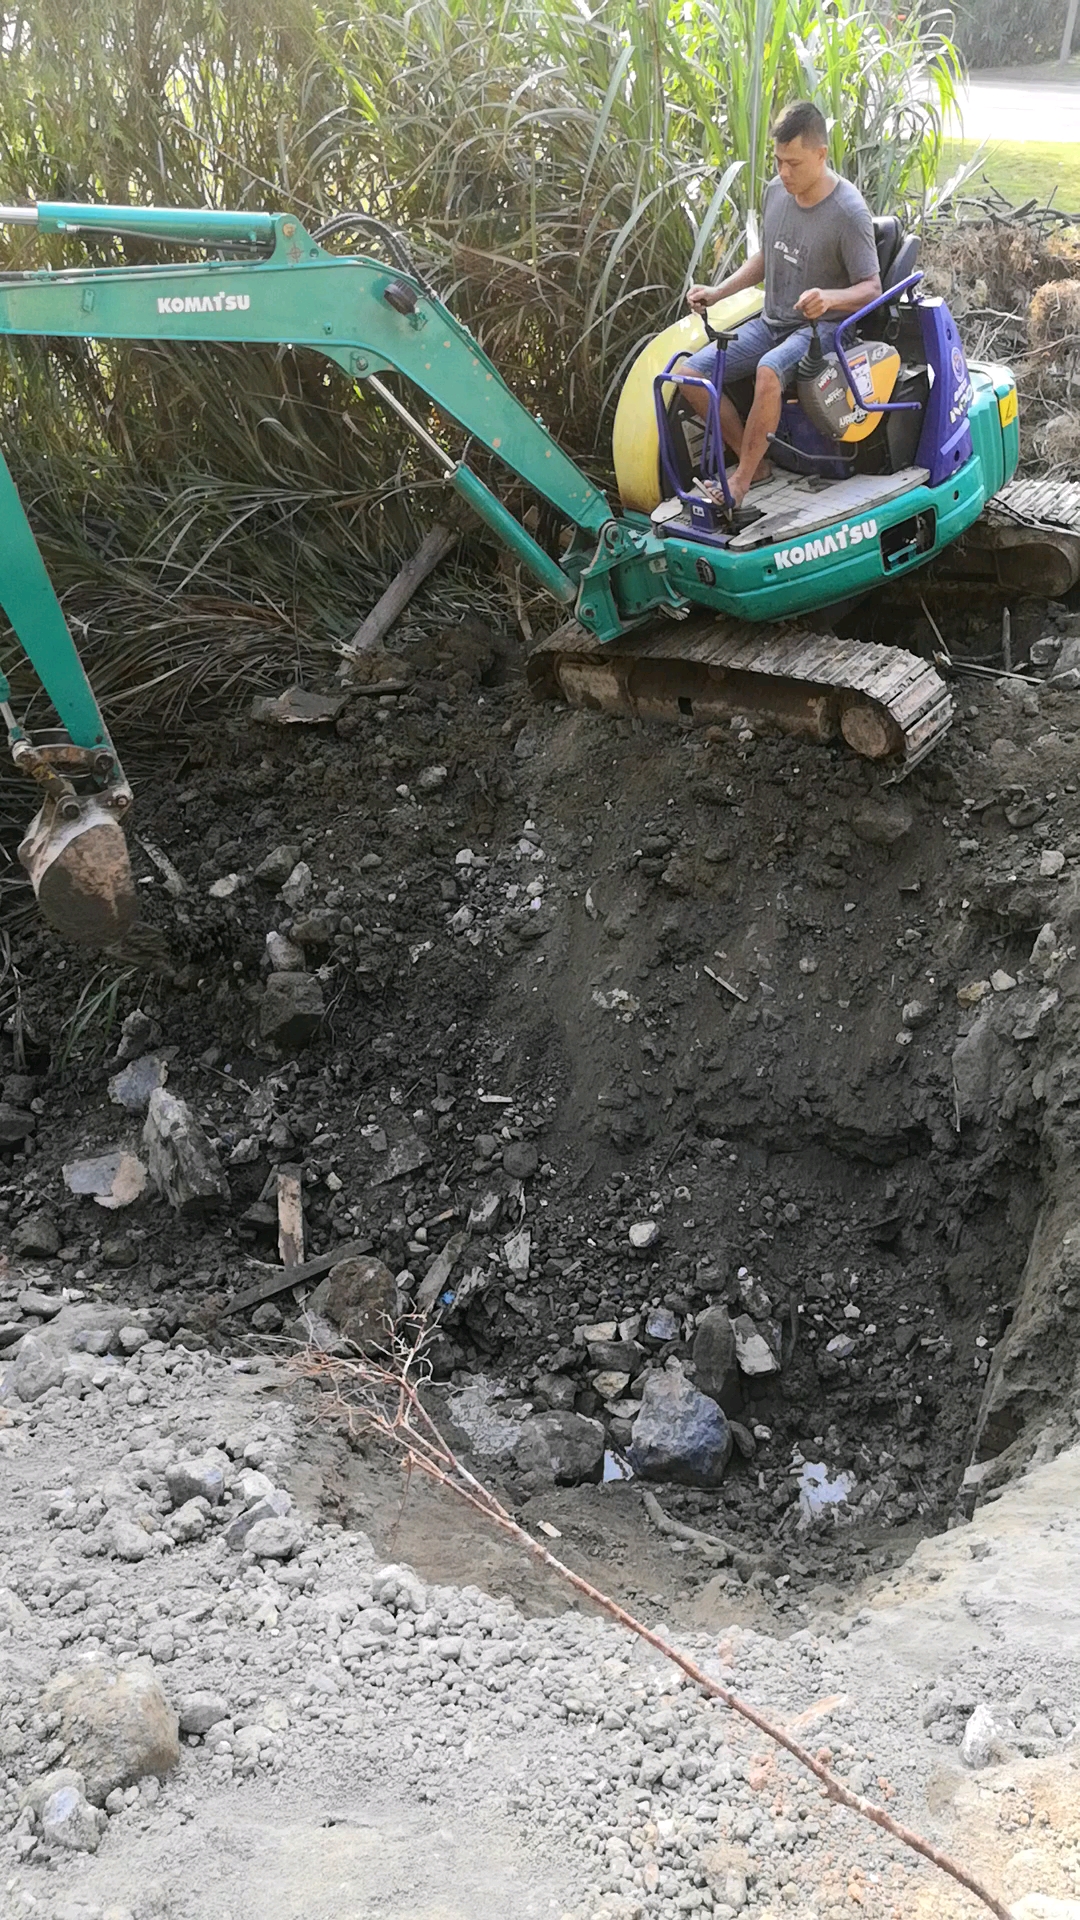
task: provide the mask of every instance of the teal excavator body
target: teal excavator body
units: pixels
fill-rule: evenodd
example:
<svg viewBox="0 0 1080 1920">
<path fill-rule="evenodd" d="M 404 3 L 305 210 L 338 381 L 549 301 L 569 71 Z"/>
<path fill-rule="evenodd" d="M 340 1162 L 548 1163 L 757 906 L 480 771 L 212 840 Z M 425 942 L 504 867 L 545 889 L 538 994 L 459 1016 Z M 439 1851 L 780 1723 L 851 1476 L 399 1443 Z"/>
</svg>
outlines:
<svg viewBox="0 0 1080 1920">
<path fill-rule="evenodd" d="M 947 476 L 920 470 L 915 489 L 887 488 L 873 515 L 847 513 L 835 538 L 827 526 L 810 541 L 734 542 L 721 517 L 618 513 L 511 391 L 469 330 L 453 317 L 401 252 L 398 239 L 366 216 L 342 216 L 322 233 L 376 229 L 392 260 L 331 253 L 290 214 L 46 204 L 0 210 L 0 223 L 33 225 L 47 233 L 108 233 L 200 250 L 208 258 L 151 265 L 52 269 L 0 275 L 0 333 L 40 337 L 288 344 L 320 352 L 391 407 L 439 462 L 447 485 L 477 514 L 599 647 L 610 647 L 660 615 L 681 619 L 694 609 L 772 620 L 855 596 L 907 567 L 923 564 L 970 525 L 1015 463 L 1015 398 L 1011 379 L 996 369 L 956 387 L 970 434 Z M 135 898 L 121 822 L 132 796 L 7 467 L 0 457 L 0 603 L 56 710 L 64 737 L 30 742 L 11 712 L 9 689 L 0 685 L 0 704 L 15 759 L 43 788 L 43 806 L 20 851 L 47 917 L 67 935 L 103 946 L 119 941 L 135 914 Z M 430 408 L 459 425 L 553 507 L 569 527 L 569 543 L 556 561 L 465 463 L 447 453 L 434 432 Z M 425 419 L 416 417 L 382 376 L 402 375 L 426 397 Z"/>
</svg>

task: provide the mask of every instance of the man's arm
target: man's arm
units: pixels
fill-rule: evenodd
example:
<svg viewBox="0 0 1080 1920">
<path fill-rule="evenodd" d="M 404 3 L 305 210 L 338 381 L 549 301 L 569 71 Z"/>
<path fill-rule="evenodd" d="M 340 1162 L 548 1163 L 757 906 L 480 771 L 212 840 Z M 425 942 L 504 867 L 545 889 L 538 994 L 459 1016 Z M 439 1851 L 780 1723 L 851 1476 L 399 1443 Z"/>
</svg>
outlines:
<svg viewBox="0 0 1080 1920">
<path fill-rule="evenodd" d="M 764 251 L 759 248 L 743 265 L 717 285 L 695 284 L 689 290 L 686 297 L 688 305 L 695 311 L 700 313 L 720 300 L 745 289 L 757 286 L 764 278 Z"/>
<path fill-rule="evenodd" d="M 883 291 L 880 276 L 876 274 L 872 277 L 864 279 L 850 287 L 842 289 L 828 289 L 812 288 L 805 291 L 796 302 L 797 309 L 809 320 L 819 320 L 827 313 L 852 314 L 875 299 Z"/>
</svg>

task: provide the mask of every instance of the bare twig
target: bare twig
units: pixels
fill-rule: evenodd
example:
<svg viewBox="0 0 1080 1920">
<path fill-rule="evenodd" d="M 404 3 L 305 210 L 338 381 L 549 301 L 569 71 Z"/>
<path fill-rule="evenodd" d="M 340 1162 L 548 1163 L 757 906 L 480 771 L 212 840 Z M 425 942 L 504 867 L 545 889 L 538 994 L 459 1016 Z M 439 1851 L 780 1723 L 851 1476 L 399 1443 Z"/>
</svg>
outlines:
<svg viewBox="0 0 1080 1920">
<path fill-rule="evenodd" d="M 296 1357 L 292 1368 L 327 1392 L 327 1409 L 345 1422 L 351 1434 L 372 1437 L 400 1454 L 405 1473 L 422 1472 L 497 1527 L 616 1622 L 657 1650 L 703 1692 L 719 1701 L 781 1747 L 818 1779 L 830 1799 L 848 1808 L 913 1850 L 978 1898 L 998 1920 L 1012 1920 L 1007 1908 L 977 1877 L 914 1830 L 895 1820 L 882 1806 L 854 1792 L 787 1729 L 705 1673 L 694 1661 L 636 1618 L 533 1538 L 454 1454 L 422 1404 L 418 1390 L 429 1376 L 422 1350 L 429 1330 L 423 1318 L 406 1324 L 402 1335 L 387 1337 L 392 1350 L 385 1359 L 342 1360 L 311 1350 Z"/>
</svg>

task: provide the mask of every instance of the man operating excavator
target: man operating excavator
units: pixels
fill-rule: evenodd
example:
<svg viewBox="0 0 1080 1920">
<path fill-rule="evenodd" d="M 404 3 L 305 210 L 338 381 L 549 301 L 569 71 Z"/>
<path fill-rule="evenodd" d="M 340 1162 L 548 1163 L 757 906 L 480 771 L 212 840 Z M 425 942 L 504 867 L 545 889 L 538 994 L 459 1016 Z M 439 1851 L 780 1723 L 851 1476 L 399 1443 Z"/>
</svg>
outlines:
<svg viewBox="0 0 1080 1920">
<path fill-rule="evenodd" d="M 720 414 L 725 441 L 738 460 L 728 479 L 735 506 L 741 505 L 765 458 L 769 437 L 779 426 L 784 393 L 811 341 L 811 322 L 817 322 L 822 348 L 830 349 L 837 324 L 882 292 L 871 212 L 857 188 L 828 168 L 827 123 L 813 102 L 801 101 L 786 107 L 772 127 L 777 175 L 765 188 L 761 246 L 743 265 L 717 285 L 693 284 L 686 297 L 691 308 L 701 313 L 725 297 L 764 282 L 764 310 L 739 328 L 727 350 Z M 717 353 L 711 344 L 691 355 L 679 371 L 712 377 Z M 744 424 L 727 389 L 753 375 L 754 400 Z M 686 384 L 681 389 L 693 410 L 705 418 L 709 396 L 701 386 Z"/>
</svg>

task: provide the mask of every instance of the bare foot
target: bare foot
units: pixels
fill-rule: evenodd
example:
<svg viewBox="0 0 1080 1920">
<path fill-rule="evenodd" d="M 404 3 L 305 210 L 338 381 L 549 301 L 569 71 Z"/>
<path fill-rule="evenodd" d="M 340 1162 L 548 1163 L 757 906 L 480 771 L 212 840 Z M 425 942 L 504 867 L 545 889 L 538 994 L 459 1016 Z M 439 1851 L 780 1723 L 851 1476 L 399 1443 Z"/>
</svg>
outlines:
<svg viewBox="0 0 1080 1920">
<path fill-rule="evenodd" d="M 773 477 L 773 469 L 771 463 L 767 458 L 763 458 L 754 474 L 752 484 L 757 484 L 769 480 Z"/>
<path fill-rule="evenodd" d="M 742 505 L 752 483 L 753 476 L 745 474 L 741 468 L 736 468 L 734 472 L 729 475 L 729 485 L 734 505 L 737 509 Z"/>
</svg>

